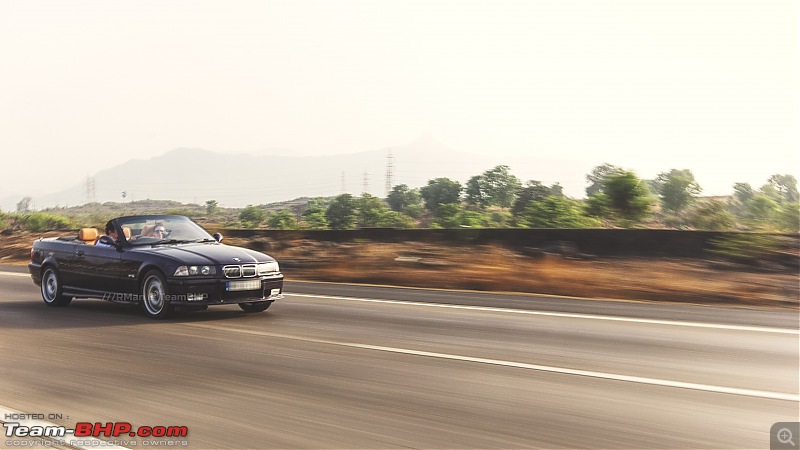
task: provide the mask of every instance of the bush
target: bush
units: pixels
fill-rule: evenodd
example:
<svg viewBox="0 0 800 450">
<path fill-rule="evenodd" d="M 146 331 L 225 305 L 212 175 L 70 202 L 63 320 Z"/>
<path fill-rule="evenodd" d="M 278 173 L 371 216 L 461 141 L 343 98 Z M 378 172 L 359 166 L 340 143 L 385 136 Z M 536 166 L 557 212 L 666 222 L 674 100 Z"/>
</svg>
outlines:
<svg viewBox="0 0 800 450">
<path fill-rule="evenodd" d="M 775 252 L 781 249 L 782 245 L 779 237 L 763 234 L 757 234 L 736 234 L 713 240 L 711 252 L 718 255 L 740 262 L 753 263 L 759 260 L 767 260 L 774 256 Z"/>
<path fill-rule="evenodd" d="M 290 212 L 285 210 L 274 214 L 270 215 L 268 222 L 268 226 L 273 229 L 288 230 L 297 229 L 297 222 L 294 215 Z"/>
<path fill-rule="evenodd" d="M 414 228 L 415 224 L 414 219 L 404 214 L 394 211 L 387 211 L 380 219 L 378 223 L 378 227 L 383 227 L 405 229 Z"/>
<path fill-rule="evenodd" d="M 40 231 L 65 230 L 74 229 L 75 225 L 70 218 L 47 213 L 30 213 L 19 216 L 18 221 L 22 226 L 22 228 L 32 231 Z"/>
<path fill-rule="evenodd" d="M 184 208 L 180 208 L 182 209 L 173 209 L 167 210 L 165 214 L 170 215 L 176 215 L 190 217 L 195 216 L 197 215 L 197 211 Z"/>
<path fill-rule="evenodd" d="M 520 218 L 523 225 L 529 228 L 587 228 L 600 227 L 601 223 L 598 219 L 583 215 L 578 203 L 572 200 L 561 197 L 550 196 L 540 201 L 534 201 L 526 208 L 524 213 Z"/>
<path fill-rule="evenodd" d="M 266 214 L 265 210 L 259 207 L 251 205 L 249 205 L 240 212 L 239 217 L 241 221 L 243 227 L 248 228 L 254 228 L 266 220 Z"/>
<path fill-rule="evenodd" d="M 784 231 L 795 233 L 800 232 L 800 203 L 796 202 L 785 202 L 782 206 L 776 218 L 778 228 Z"/>
<path fill-rule="evenodd" d="M 732 214 L 728 212 L 726 204 L 722 202 L 711 200 L 697 206 L 689 215 L 689 224 L 697 229 L 704 230 L 720 231 L 725 230 L 729 230 L 733 228 L 735 223 L 735 219 Z"/>
</svg>

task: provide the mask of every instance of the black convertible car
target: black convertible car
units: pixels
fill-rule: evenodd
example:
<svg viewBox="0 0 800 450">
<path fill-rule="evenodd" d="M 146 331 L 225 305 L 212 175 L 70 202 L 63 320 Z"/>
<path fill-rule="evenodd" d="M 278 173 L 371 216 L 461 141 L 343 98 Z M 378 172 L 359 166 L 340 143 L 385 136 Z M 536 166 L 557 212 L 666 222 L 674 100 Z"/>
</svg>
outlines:
<svg viewBox="0 0 800 450">
<path fill-rule="evenodd" d="M 276 261 L 268 255 L 242 248 L 224 245 L 220 234 L 210 235 L 198 225 L 186 217 L 171 215 L 124 216 L 110 221 L 119 238 L 115 242 L 107 236 L 100 237 L 97 228 L 80 229 L 78 236 L 40 239 L 33 243 L 29 268 L 34 283 L 40 287 L 43 299 L 48 306 L 66 306 L 76 297 L 139 303 L 148 316 L 158 319 L 169 316 L 176 305 L 204 310 L 208 305 L 237 304 L 246 312 L 260 312 L 266 310 L 274 301 L 282 298 L 283 276 Z"/>
</svg>

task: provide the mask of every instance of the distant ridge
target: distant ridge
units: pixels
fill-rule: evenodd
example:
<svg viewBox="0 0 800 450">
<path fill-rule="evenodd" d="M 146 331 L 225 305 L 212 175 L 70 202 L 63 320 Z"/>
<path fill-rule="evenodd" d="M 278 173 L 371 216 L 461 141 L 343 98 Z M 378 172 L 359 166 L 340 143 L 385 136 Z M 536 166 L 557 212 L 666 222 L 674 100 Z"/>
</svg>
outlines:
<svg viewBox="0 0 800 450">
<path fill-rule="evenodd" d="M 523 182 L 533 178 L 548 184 L 559 181 L 568 196 L 582 196 L 585 183 L 584 176 L 593 166 L 555 159 L 551 156 L 532 152 L 529 156 L 501 157 L 494 153 L 474 154 L 455 150 L 442 143 L 431 133 L 426 133 L 406 145 L 385 147 L 377 150 L 335 155 L 301 156 L 288 151 L 276 154 L 234 154 L 214 152 L 199 148 L 177 148 L 150 159 L 135 159 L 94 173 L 97 202 L 122 202 L 122 191 L 127 193 L 126 201 L 153 199 L 202 204 L 213 199 L 223 206 L 232 207 L 278 202 L 301 197 L 332 196 L 341 194 L 344 177 L 345 192 L 358 196 L 362 193 L 366 174 L 367 193 L 384 198 L 387 155 L 392 151 L 394 184 L 406 184 L 413 188 L 423 186 L 432 178 L 447 177 L 465 184 L 469 178 L 501 164 L 508 165 Z M 37 209 L 58 206 L 73 206 L 86 204 L 86 180 L 84 174 L 69 188 L 46 195 L 34 196 L 33 203 Z M 22 196 L 13 195 L 0 199 L 0 209 L 13 212 Z"/>
<path fill-rule="evenodd" d="M 178 148 L 146 160 L 134 159 L 94 174 L 97 202 L 121 201 L 123 190 L 127 193 L 126 201 L 149 199 L 159 199 L 201 204 L 214 198 L 221 205 L 233 207 L 276 202 L 299 197 L 332 196 L 342 193 L 342 177 L 344 173 L 345 192 L 360 196 L 363 190 L 365 173 L 369 194 L 385 197 L 385 181 L 386 157 L 390 149 L 394 159 L 394 184 L 406 184 L 412 187 L 424 186 L 430 178 L 448 177 L 464 183 L 471 177 L 499 164 L 508 164 L 489 155 L 477 155 L 456 151 L 439 142 L 432 134 L 426 133 L 407 145 L 388 147 L 374 151 L 322 156 L 295 156 L 289 153 L 276 155 L 224 154 L 197 148 Z M 86 204 L 85 179 L 79 179 L 73 187 L 34 199 L 37 208 Z M 3 210 L 13 210 L 20 198 L 9 198 L 2 200 Z"/>
</svg>

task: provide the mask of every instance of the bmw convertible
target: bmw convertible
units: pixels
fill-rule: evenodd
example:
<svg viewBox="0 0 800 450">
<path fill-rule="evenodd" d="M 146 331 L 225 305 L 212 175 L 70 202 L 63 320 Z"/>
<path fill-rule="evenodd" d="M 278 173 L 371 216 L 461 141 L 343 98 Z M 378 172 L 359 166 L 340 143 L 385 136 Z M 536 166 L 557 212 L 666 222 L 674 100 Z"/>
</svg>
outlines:
<svg viewBox="0 0 800 450">
<path fill-rule="evenodd" d="M 111 220 L 109 234 L 118 237 L 100 236 L 97 228 L 82 228 L 76 236 L 41 239 L 34 241 L 28 267 L 34 283 L 40 288 L 45 305 L 56 307 L 68 306 L 74 298 L 95 298 L 124 303 L 138 303 L 149 317 L 156 319 L 168 318 L 177 306 L 203 310 L 212 305 L 236 304 L 247 313 L 264 311 L 276 300 L 282 299 L 283 276 L 276 261 L 268 255 L 243 248 L 221 244 L 221 234 L 211 235 L 187 217 L 172 215 L 144 215 L 121 217 Z"/>
</svg>

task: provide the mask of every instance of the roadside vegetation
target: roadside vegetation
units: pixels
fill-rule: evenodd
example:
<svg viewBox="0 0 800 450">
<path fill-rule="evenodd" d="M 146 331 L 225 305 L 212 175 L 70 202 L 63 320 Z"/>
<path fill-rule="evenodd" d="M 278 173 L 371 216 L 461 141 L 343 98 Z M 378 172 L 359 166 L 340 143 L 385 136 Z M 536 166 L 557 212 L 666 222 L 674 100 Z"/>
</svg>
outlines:
<svg viewBox="0 0 800 450">
<path fill-rule="evenodd" d="M 211 199 L 202 204 L 187 204 L 166 200 L 145 200 L 123 203 L 92 203 L 72 208 L 50 208 L 40 211 L 31 211 L 29 197 L 22 198 L 15 213 L 0 213 L 0 229 L 41 231 L 71 229 L 87 226 L 101 227 L 108 219 L 122 215 L 163 213 L 186 215 L 212 229 L 226 228 L 311 229 L 410 228 L 666 228 L 691 230 L 779 232 L 797 233 L 800 229 L 800 196 L 796 177 L 788 174 L 775 174 L 757 189 L 746 183 L 734 183 L 730 197 L 701 198 L 702 188 L 689 169 L 669 169 L 652 180 L 641 179 L 633 172 L 611 164 L 601 164 L 586 175 L 586 198 L 578 199 L 565 196 L 559 182 L 549 186 L 537 180 L 523 181 L 513 175 L 509 166 L 497 166 L 472 177 L 463 186 L 459 181 L 446 178 L 434 178 L 418 189 L 402 184 L 393 187 L 385 199 L 365 193 L 358 196 L 347 194 L 324 198 L 301 198 L 284 202 L 228 208 Z"/>
</svg>

